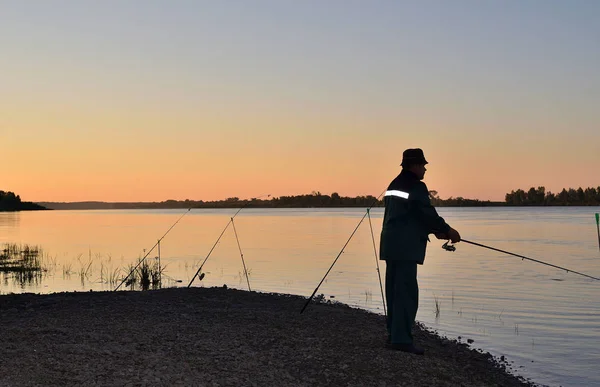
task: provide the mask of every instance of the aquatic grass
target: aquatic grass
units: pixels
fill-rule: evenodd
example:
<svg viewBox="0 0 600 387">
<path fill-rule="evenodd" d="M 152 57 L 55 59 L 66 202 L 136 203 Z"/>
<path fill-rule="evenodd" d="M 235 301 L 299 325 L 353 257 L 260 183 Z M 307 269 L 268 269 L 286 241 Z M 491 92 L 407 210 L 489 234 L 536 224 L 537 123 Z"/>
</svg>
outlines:
<svg viewBox="0 0 600 387">
<path fill-rule="evenodd" d="M 73 273 L 72 268 L 72 263 L 68 262 L 63 264 L 62 267 L 63 278 L 70 278 L 71 274 Z"/>
<path fill-rule="evenodd" d="M 18 284 L 22 287 L 35 283 L 38 284 L 45 270 L 43 263 L 43 251 L 39 246 L 35 245 L 9 243 L 5 243 L 3 247 L 0 251 L 0 270 L 4 275 L 5 282 L 8 281 L 7 274 Z"/>
<path fill-rule="evenodd" d="M 149 289 L 151 283 L 151 279 L 152 275 L 150 265 L 148 261 L 144 261 L 137 269 L 140 281 L 140 285 L 141 285 L 143 290 L 145 290 Z"/>
<path fill-rule="evenodd" d="M 56 256 L 52 257 L 49 253 L 44 253 L 46 254 L 42 254 L 42 258 L 41 261 L 42 265 L 42 269 L 44 272 L 48 272 L 52 270 L 55 270 L 58 265 L 57 262 L 57 258 Z"/>
<path fill-rule="evenodd" d="M 100 265 L 100 283 L 106 283 L 105 276 L 108 274 L 104 272 L 108 270 L 108 268 L 105 268 L 104 263 L 105 262 L 101 262 Z"/>
<path fill-rule="evenodd" d="M 244 275 L 244 271 L 238 271 L 238 275 L 235 277 L 233 278 L 238 278 L 240 286 L 245 277 L 245 275 L 247 274 L 248 277 L 251 278 L 252 270 L 251 268 L 247 268 L 246 271 L 246 274 L 245 273 Z"/>
<path fill-rule="evenodd" d="M 364 292 L 365 296 L 365 302 L 368 302 L 372 300 L 372 291 L 368 289 L 367 288 Z"/>
<path fill-rule="evenodd" d="M 42 247 L 31 245 L 20 245 L 12 243 L 0 244 L 0 286 L 8 286 L 11 278 L 23 287 L 38 284 L 47 276 L 61 276 L 65 280 L 71 280 L 72 275 L 83 287 L 93 283 L 102 284 L 103 288 L 107 286 L 116 286 L 135 267 L 135 263 L 127 265 L 122 255 L 120 261 L 114 260 L 111 254 L 102 254 L 88 249 L 87 253 L 70 254 L 66 253 L 60 256 L 53 256 L 42 251 Z M 154 260 L 150 259 L 142 265 L 128 278 L 127 285 L 133 290 L 160 289 L 165 281 L 176 283 L 183 281 L 172 279 L 163 279 L 166 267 L 160 264 L 156 256 Z M 251 275 L 253 270 L 249 269 L 247 274 Z M 204 277 L 205 273 L 202 273 L 200 280 Z M 16 275 L 20 270 L 23 274 Z"/>
<path fill-rule="evenodd" d="M 115 270 L 111 272 L 108 277 L 108 284 L 110 284 L 112 286 L 116 285 L 118 282 L 118 277 L 121 271 L 120 269 L 113 269 Z"/>
<path fill-rule="evenodd" d="M 157 262 L 157 266 L 158 270 L 151 270 L 150 273 L 150 277 L 152 286 L 156 288 L 160 286 L 161 282 L 161 271 L 160 267 Z"/>
<path fill-rule="evenodd" d="M 104 262 L 101 262 L 100 267 L 100 283 L 114 285 L 118 282 L 118 278 L 121 270 L 117 268 L 113 270 L 112 265 L 105 265 Z"/>
<path fill-rule="evenodd" d="M 91 270 L 93 262 L 93 260 L 91 254 L 91 248 L 89 251 L 88 260 L 87 262 L 83 262 L 81 258 L 82 258 L 83 254 L 79 254 L 77 259 L 79 263 L 80 267 L 78 272 L 82 286 L 85 286 L 86 280 L 90 279 L 89 278 L 89 275 L 91 275 Z"/>
<path fill-rule="evenodd" d="M 161 268 L 157 259 L 153 262 L 149 262 L 148 260 L 144 260 L 137 268 L 137 273 L 139 277 L 141 286 L 143 290 L 148 290 L 151 285 L 153 289 L 160 287 L 161 277 Z"/>
<path fill-rule="evenodd" d="M 436 319 L 439 318 L 441 309 L 441 303 L 435 294 L 434 293 L 434 297 L 435 307 L 434 312 Z"/>
<path fill-rule="evenodd" d="M 135 270 L 135 265 L 131 264 L 130 263 L 126 272 L 127 273 L 131 273 L 131 274 L 125 283 L 125 286 L 130 286 L 134 289 L 137 283 L 137 276 Z"/>
<path fill-rule="evenodd" d="M 0 271 L 7 272 L 30 271 L 42 271 L 42 261 L 41 256 L 42 252 L 40 248 L 36 246 L 9 244 L 6 243 L 0 254 Z"/>
<path fill-rule="evenodd" d="M 130 264 L 126 267 L 123 256 L 120 264 L 116 264 L 111 254 L 96 253 L 89 248 L 87 254 L 80 253 L 69 258 L 66 252 L 59 262 L 58 257 L 43 252 L 41 247 L 32 245 L 20 245 L 12 243 L 0 245 L 0 280 L 4 286 L 8 286 L 11 278 L 23 287 L 41 283 L 44 276 L 62 275 L 62 279 L 69 280 L 72 275 L 76 275 L 82 286 L 86 286 L 93 281 L 94 272 L 99 274 L 99 279 L 94 279 L 94 283 L 99 283 L 105 286 L 115 286 L 134 268 L 135 264 Z M 166 266 L 160 266 L 157 259 L 153 263 L 149 261 L 128 278 L 127 285 L 136 290 L 155 289 L 161 287 L 164 273 Z M 182 280 L 171 280 L 176 283 Z"/>
<path fill-rule="evenodd" d="M 96 261 L 100 261 L 100 275 L 99 282 L 103 284 L 107 284 L 112 286 L 116 285 L 120 281 L 119 276 L 121 272 L 121 268 L 113 268 L 112 261 L 112 254 L 106 254 L 105 260 L 101 253 L 95 253 Z M 133 270 L 133 266 L 130 266 L 130 272 L 132 268 Z"/>
<path fill-rule="evenodd" d="M 130 286 L 134 290 L 139 283 L 141 290 L 148 290 L 151 286 L 153 290 L 161 287 L 162 279 L 161 281 L 163 267 L 161 268 L 157 260 L 151 263 L 147 260 L 143 260 L 139 257 L 137 266 L 130 263 L 127 273 L 131 273 L 128 279 L 125 283 L 126 286 Z"/>
<path fill-rule="evenodd" d="M 12 277 L 15 283 L 21 286 L 21 288 L 25 288 L 26 284 L 28 286 L 35 285 L 39 285 L 42 277 L 42 273 L 37 271 L 17 271 L 19 272 L 14 272 Z"/>
</svg>

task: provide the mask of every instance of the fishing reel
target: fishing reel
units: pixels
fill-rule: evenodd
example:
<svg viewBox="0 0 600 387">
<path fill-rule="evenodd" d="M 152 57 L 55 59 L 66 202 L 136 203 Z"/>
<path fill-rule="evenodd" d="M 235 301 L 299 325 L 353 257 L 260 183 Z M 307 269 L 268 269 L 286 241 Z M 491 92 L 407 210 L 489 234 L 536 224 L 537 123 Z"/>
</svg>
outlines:
<svg viewBox="0 0 600 387">
<path fill-rule="evenodd" d="M 442 245 L 442 249 L 446 250 L 451 252 L 456 251 L 456 246 L 455 246 L 451 244 L 449 246 L 450 240 L 447 241 L 447 242 Z"/>
</svg>

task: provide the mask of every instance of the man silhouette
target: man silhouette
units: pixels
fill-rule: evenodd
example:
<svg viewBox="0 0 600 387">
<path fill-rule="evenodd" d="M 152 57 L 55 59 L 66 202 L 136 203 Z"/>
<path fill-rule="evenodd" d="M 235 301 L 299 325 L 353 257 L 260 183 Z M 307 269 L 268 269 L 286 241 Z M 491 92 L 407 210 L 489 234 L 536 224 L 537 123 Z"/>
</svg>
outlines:
<svg viewBox="0 0 600 387">
<path fill-rule="evenodd" d="M 380 259 L 386 261 L 386 284 L 388 348 L 421 355 L 424 354 L 424 350 L 414 345 L 412 331 L 418 308 L 418 298 L 417 265 L 423 265 L 429 234 L 434 233 L 438 239 L 450 239 L 453 243 L 460 242 L 460 234 L 446 223 L 431 204 L 427 185 L 421 181 L 425 176 L 427 162 L 421 149 L 408 149 L 403 152 L 402 171 L 389 185 L 384 198 L 385 208 L 380 243 Z"/>
</svg>

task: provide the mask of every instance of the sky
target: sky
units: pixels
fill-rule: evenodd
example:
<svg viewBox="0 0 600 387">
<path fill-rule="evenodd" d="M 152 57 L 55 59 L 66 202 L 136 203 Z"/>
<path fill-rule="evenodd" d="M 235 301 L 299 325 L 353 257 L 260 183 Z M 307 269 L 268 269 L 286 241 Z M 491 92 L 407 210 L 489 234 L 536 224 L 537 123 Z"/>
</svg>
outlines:
<svg viewBox="0 0 600 387">
<path fill-rule="evenodd" d="M 502 200 L 508 191 L 543 186 L 554 193 L 566 187 L 600 187 L 600 2 L 593 0 L 468 1 L 256 0 L 225 1 L 159 0 L 0 0 L 0 190 L 16 192 L 25 201 L 116 201 L 219 200 L 234 196 L 242 198 L 336 192 L 343 196 L 379 195 L 399 172 L 403 149 L 421 147 L 429 163 L 425 183 L 443 198 L 456 197 Z"/>
</svg>

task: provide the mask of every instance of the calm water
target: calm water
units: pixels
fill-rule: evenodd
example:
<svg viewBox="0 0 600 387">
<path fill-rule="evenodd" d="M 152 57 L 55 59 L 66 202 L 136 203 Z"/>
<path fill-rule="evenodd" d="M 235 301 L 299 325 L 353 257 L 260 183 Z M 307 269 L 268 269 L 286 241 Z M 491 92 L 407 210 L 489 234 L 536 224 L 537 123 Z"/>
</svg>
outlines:
<svg viewBox="0 0 600 387">
<path fill-rule="evenodd" d="M 443 335 L 475 339 L 475 346 L 512 361 L 515 372 L 542 384 L 570 386 L 600 386 L 600 301 L 600 282 L 468 244 L 458 244 L 455 253 L 441 250 L 442 242 L 434 239 L 429 246 L 425 265 L 419 267 L 420 307 L 417 318 Z M 1 274 L 0 293 L 27 292 L 48 293 L 62 291 L 113 290 L 116 285 L 110 281 L 111 273 L 123 278 L 128 266 L 144 255 L 186 210 L 114 210 L 110 211 L 63 211 L 0 213 L 0 242 L 39 245 L 44 251 L 43 264 L 49 271 L 39 280 L 24 284 Z M 242 211 L 235 219 L 235 225 L 250 277 L 251 290 L 310 295 L 321 279 L 364 214 L 364 209 L 262 209 Z M 600 208 L 581 208 L 439 209 L 440 214 L 467 239 L 600 277 L 600 258 L 594 215 Z M 167 286 L 186 286 L 236 210 L 191 210 L 172 230 L 161 243 L 161 262 L 166 266 Z M 382 301 L 369 222 L 366 218 L 317 293 L 342 302 L 383 313 Z M 205 278 L 193 286 L 226 285 L 243 289 L 247 288 L 235 234 L 230 226 L 204 266 Z M 372 210 L 372 227 L 378 249 L 382 209 Z M 385 263 L 379 262 L 383 278 Z M 153 260 L 157 253 L 155 249 L 148 257 Z M 436 299 L 440 310 L 436 316 Z"/>
</svg>

